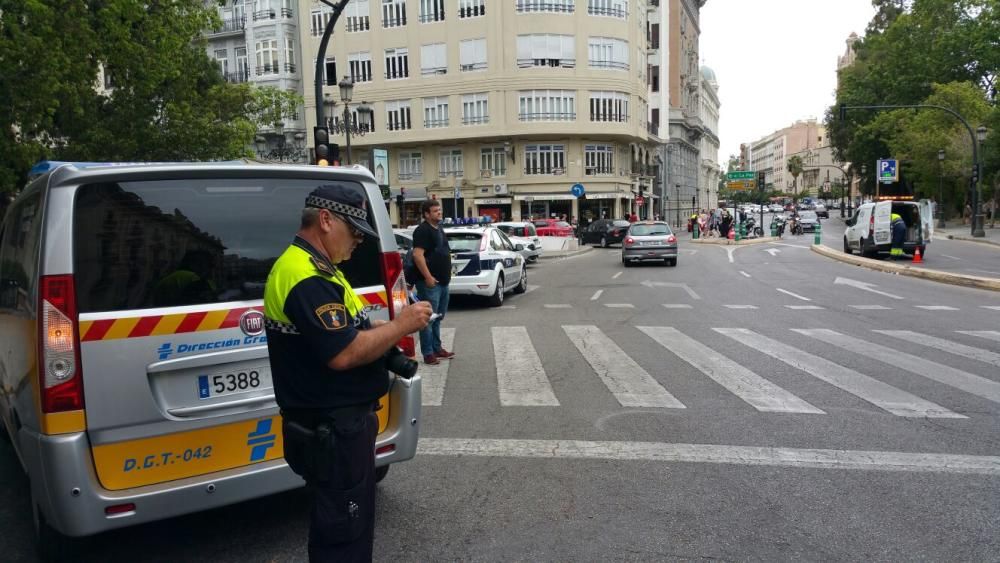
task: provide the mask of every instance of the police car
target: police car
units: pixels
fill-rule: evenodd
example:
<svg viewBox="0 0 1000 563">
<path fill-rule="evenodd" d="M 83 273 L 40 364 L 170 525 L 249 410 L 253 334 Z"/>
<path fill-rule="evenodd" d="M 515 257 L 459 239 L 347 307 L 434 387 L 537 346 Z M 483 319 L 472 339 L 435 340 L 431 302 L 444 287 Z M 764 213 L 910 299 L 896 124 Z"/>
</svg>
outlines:
<svg viewBox="0 0 1000 563">
<path fill-rule="evenodd" d="M 506 292 L 523 293 L 527 290 L 527 279 L 526 262 L 521 253 L 524 249 L 523 244 L 515 243 L 501 230 L 493 226 L 463 228 L 446 228 L 445 232 L 452 252 L 452 277 L 449 287 L 449 295 L 474 295 L 488 297 L 491 306 L 501 306 Z"/>
</svg>

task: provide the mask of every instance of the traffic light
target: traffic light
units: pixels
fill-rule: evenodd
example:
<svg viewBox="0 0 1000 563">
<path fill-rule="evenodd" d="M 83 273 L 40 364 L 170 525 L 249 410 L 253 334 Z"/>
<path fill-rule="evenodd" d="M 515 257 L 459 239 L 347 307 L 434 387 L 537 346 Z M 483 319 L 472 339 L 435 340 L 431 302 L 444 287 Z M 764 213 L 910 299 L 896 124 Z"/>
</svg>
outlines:
<svg viewBox="0 0 1000 563">
<path fill-rule="evenodd" d="M 972 184 L 976 184 L 978 182 L 979 178 L 979 165 L 977 164 L 973 164 L 972 168 L 972 172 L 971 179 Z"/>
<path fill-rule="evenodd" d="M 330 144 L 328 128 L 318 126 L 314 128 L 315 164 L 321 166 L 327 166 L 339 164 L 339 146 L 335 144 Z"/>
<path fill-rule="evenodd" d="M 745 144 L 740 144 L 739 170 L 747 170 L 746 162 L 747 152 Z"/>
<path fill-rule="evenodd" d="M 765 185 L 766 175 L 762 170 L 757 173 L 757 188 L 762 191 L 765 189 Z"/>
</svg>

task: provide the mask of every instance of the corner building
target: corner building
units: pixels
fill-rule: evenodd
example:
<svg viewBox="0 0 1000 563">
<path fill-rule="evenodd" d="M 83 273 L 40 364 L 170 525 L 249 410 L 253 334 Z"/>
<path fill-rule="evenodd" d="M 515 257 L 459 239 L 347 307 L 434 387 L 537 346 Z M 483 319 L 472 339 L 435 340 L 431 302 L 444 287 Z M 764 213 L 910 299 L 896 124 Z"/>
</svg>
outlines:
<svg viewBox="0 0 1000 563">
<path fill-rule="evenodd" d="M 337 84 L 346 75 L 356 83 L 349 109 L 353 122 L 359 102 L 366 102 L 374 109 L 372 130 L 351 137 L 353 163 L 372 167 L 372 149 L 388 150 L 389 211 L 396 225 L 411 225 L 420 221 L 419 202 L 429 197 L 441 200 L 446 217 L 491 216 L 498 221 L 566 214 L 578 218 L 620 217 L 634 210 L 645 216 L 651 207 L 656 139 L 648 134 L 646 4 L 635 0 L 351 0 L 336 24 L 324 59 L 324 115 L 328 124 L 339 124 L 345 115 Z M 315 126 L 314 62 L 324 28 L 332 12 L 326 5 L 306 0 L 300 3 L 301 44 L 313 62 L 303 68 L 306 128 Z M 347 162 L 344 134 L 331 134 L 331 141 L 340 144 L 341 160 Z M 579 200 L 569 192 L 574 184 L 583 184 L 587 196 Z M 635 207 L 641 189 L 647 209 Z"/>
</svg>

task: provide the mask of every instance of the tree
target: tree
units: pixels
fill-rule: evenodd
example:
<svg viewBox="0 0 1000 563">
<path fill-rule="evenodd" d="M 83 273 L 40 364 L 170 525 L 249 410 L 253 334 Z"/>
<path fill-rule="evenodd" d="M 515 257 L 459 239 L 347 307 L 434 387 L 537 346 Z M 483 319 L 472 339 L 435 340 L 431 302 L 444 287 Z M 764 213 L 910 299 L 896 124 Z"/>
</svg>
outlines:
<svg viewBox="0 0 1000 563">
<path fill-rule="evenodd" d="M 203 31 L 219 25 L 216 9 L 200 0 L 173 0 L 169 2 L 145 2 L 137 0 L 0 0 L 0 60 L 4 61 L 4 72 L 0 74 L 0 115 L 5 125 L 0 133 L 0 191 L 9 191 L 22 184 L 29 167 L 42 158 L 85 160 L 206 160 L 245 157 L 267 103 L 267 94 L 256 93 L 250 86 L 225 83 L 216 64 L 206 55 Z M 98 78 L 103 76 L 105 88 L 98 88 Z"/>
<path fill-rule="evenodd" d="M 787 171 L 793 175 L 793 200 L 797 200 L 798 196 L 797 189 L 797 178 L 804 170 L 804 163 L 802 159 L 799 155 L 793 155 L 788 159 L 787 166 Z"/>
</svg>

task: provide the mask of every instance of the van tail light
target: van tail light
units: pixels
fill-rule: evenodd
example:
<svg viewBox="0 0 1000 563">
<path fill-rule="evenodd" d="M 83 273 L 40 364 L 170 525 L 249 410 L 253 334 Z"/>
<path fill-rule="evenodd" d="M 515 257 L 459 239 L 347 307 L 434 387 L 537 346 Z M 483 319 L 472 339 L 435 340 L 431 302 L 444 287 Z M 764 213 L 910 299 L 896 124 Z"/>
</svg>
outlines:
<svg viewBox="0 0 1000 563">
<path fill-rule="evenodd" d="M 84 404 L 78 328 L 78 317 L 73 276 L 69 275 L 41 276 L 38 309 L 40 318 L 38 346 L 40 394 L 42 413 L 54 413 L 84 409 Z"/>
<path fill-rule="evenodd" d="M 485 235 L 481 237 L 481 244 L 480 242 L 479 252 L 485 252 L 487 249 L 488 240 L 488 236 Z"/>
<path fill-rule="evenodd" d="M 407 289 L 403 271 L 402 258 L 398 252 L 381 253 L 380 259 L 383 281 L 386 291 L 390 319 L 394 319 L 408 301 Z M 406 335 L 397 344 L 406 356 L 415 357 L 415 343 L 412 335 Z"/>
<path fill-rule="evenodd" d="M 873 211 L 870 217 L 869 226 L 869 237 L 872 237 L 874 232 L 875 220 L 874 215 L 875 217 L 874 211 Z"/>
<path fill-rule="evenodd" d="M 672 244 L 677 242 L 677 238 L 673 235 L 671 235 L 667 237 L 666 242 L 668 244 Z"/>
<path fill-rule="evenodd" d="M 624 242 L 626 246 L 631 246 L 633 243 L 634 245 L 634 239 L 631 237 L 627 237 Z"/>
</svg>

